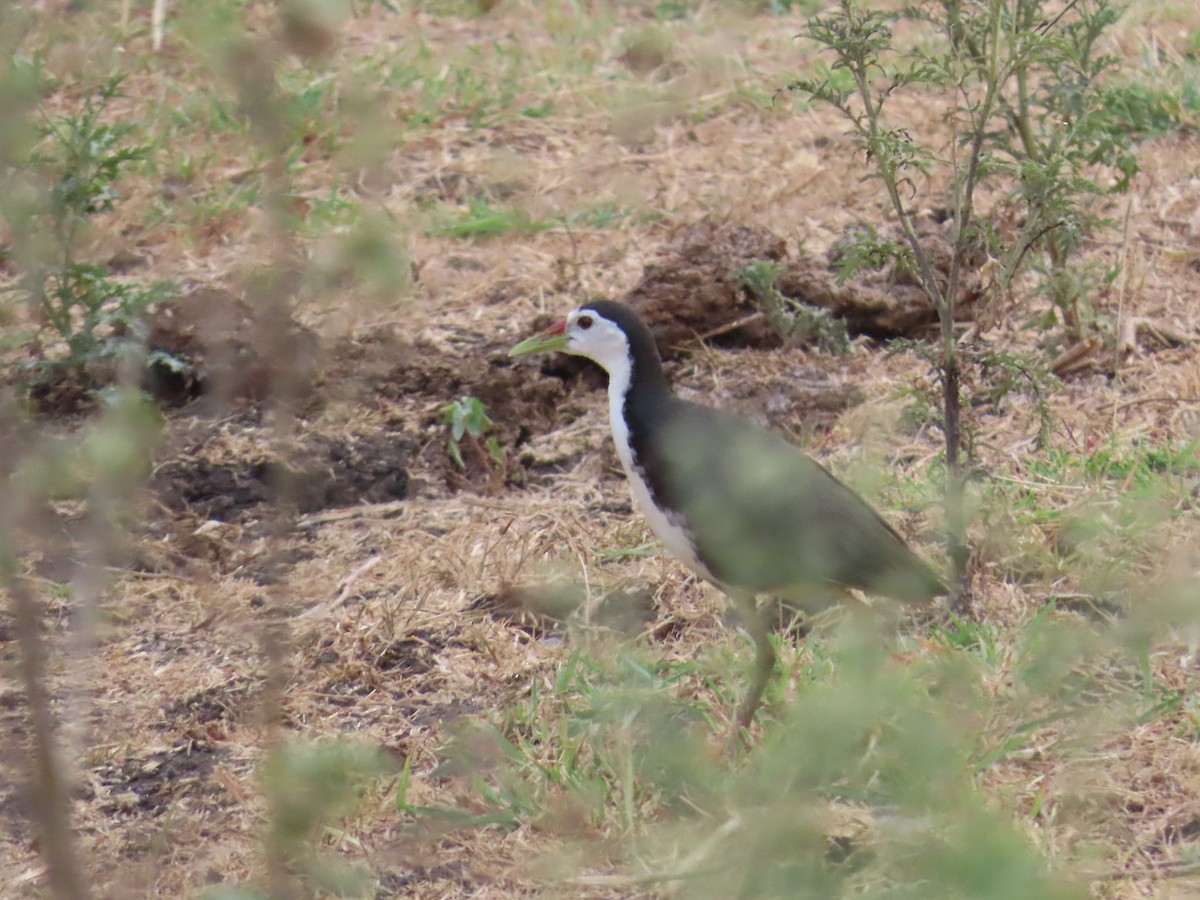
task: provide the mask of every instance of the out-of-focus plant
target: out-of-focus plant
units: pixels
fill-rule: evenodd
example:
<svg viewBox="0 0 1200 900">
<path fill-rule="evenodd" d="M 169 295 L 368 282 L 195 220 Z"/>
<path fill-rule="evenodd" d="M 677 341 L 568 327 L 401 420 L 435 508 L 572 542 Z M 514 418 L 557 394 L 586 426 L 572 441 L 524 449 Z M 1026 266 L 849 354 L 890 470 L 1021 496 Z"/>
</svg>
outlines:
<svg viewBox="0 0 1200 900">
<path fill-rule="evenodd" d="M 685 886 L 688 897 L 777 896 L 821 898 L 856 895 L 1003 900 L 1031 897 L 1082 900 L 1087 891 L 1057 874 L 1000 811 L 988 806 L 975 788 L 975 772 L 1007 753 L 1019 753 L 1029 733 L 1012 742 L 1009 730 L 1021 722 L 1020 697 L 995 697 L 983 686 L 1001 660 L 972 657 L 969 648 L 951 648 L 908 669 L 898 667 L 877 636 L 851 625 L 813 637 L 794 663 L 805 685 L 788 698 L 774 697 L 779 718 L 750 758 L 736 766 L 712 751 L 709 711 L 690 691 L 677 698 L 678 686 L 701 674 L 716 685 L 732 674 L 713 653 L 694 660 L 654 663 L 631 647 L 594 647 L 590 654 L 574 653 L 552 677 L 536 679 L 529 696 L 463 733 L 445 749 L 442 764 L 429 776 L 403 776 L 396 803 L 414 829 L 555 827 L 560 821 L 567 848 L 605 837 L 599 864 L 607 874 L 595 883 L 641 891 Z M 410 798 L 427 780 L 457 786 L 465 807 L 415 805 Z M 586 851 L 543 863 L 547 874 L 578 880 L 592 858 Z M 1062 647 L 1049 634 L 1028 656 L 1051 659 Z"/>
<path fill-rule="evenodd" d="M 19 171 L 10 175 L 0 209 L 16 237 L 16 251 L 23 275 L 9 293 L 32 308 L 36 329 L 17 335 L 31 357 L 24 363 L 35 381 L 51 370 L 65 367 L 90 376 L 89 367 L 115 365 L 123 349 L 144 339 L 144 315 L 149 304 L 169 298 L 174 288 L 167 282 L 146 285 L 113 279 L 107 266 L 81 259 L 84 243 L 100 215 L 113 211 L 120 198 L 118 183 L 129 165 L 147 159 L 150 147 L 133 141 L 134 127 L 127 123 L 110 124 L 105 119 L 113 100 L 120 96 L 121 78 L 116 75 L 105 80 L 76 113 L 50 118 L 38 129 L 40 138 Z M 112 380 L 87 376 L 84 382 Z"/>
<path fill-rule="evenodd" d="M 347 865 L 328 855 L 312 852 L 325 829 L 332 829 L 335 817 L 350 814 L 372 783 L 396 767 L 375 748 L 343 741 L 325 743 L 286 745 L 277 748 L 265 765 L 262 772 L 265 789 L 272 802 L 271 842 L 292 868 L 296 868 L 311 887 L 338 896 L 374 896 L 374 882 L 370 872 Z"/>
<path fill-rule="evenodd" d="M 948 0 L 909 3 L 901 13 L 879 11 L 857 0 L 842 0 L 831 12 L 810 18 L 805 36 L 833 55 L 833 63 L 814 76 L 796 79 L 788 88 L 841 112 L 867 165 L 865 177 L 880 182 L 902 235 L 893 245 L 872 240 L 869 249 L 843 257 L 864 262 L 889 254 L 911 275 L 936 308 L 940 330 L 939 349 L 932 357 L 942 396 L 942 424 L 945 438 L 947 539 L 959 601 L 967 588 L 966 514 L 963 499 L 962 392 L 974 360 L 960 344 L 955 328 L 957 309 L 968 276 L 978 275 L 987 301 L 1006 296 L 1017 273 L 1032 263 L 1043 267 L 1053 306 L 1074 335 L 1086 328 L 1087 269 L 1077 259 L 1081 240 L 1098 220 L 1091 202 L 1099 195 L 1127 187 L 1138 166 L 1128 136 L 1100 102 L 1100 80 L 1119 60 L 1100 51 L 1100 39 L 1121 13 L 1110 0 L 1080 0 L 1060 9 L 1041 0 L 971 3 Z M 954 99 L 946 120 L 953 137 L 922 140 L 892 111 L 894 97 L 909 93 L 944 92 Z M 921 186 L 933 184 L 947 195 L 927 205 L 948 209 L 951 255 L 947 271 L 939 271 L 915 224 L 918 210 L 927 202 Z M 976 203 L 983 186 L 1002 192 L 1019 225 L 1009 235 L 977 216 Z M 940 35 L 934 44 L 907 49 L 899 46 L 891 25 L 900 15 L 930 24 Z M 988 261 L 974 274 L 969 260 L 985 247 Z"/>
<path fill-rule="evenodd" d="M 335 855 L 317 851 L 324 837 L 341 835 L 334 822 L 337 818 L 353 815 L 364 795 L 379 778 L 396 770 L 396 765 L 377 749 L 343 740 L 318 743 L 292 743 L 276 747 L 261 769 L 262 785 L 273 806 L 266 843 L 286 868 L 290 878 L 274 886 L 276 893 L 269 894 L 246 885 L 223 885 L 204 891 L 204 900 L 259 900 L 285 890 L 301 895 L 293 878 L 299 878 L 305 890 L 328 896 L 369 898 L 376 896 L 376 878 L 369 870 L 340 861 Z"/>
</svg>

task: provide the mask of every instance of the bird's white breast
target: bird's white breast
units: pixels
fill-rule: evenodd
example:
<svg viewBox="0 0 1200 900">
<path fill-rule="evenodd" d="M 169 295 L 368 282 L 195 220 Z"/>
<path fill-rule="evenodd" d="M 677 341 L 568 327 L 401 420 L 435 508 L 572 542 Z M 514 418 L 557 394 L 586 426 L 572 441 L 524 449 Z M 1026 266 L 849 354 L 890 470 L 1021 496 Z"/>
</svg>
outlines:
<svg viewBox="0 0 1200 900">
<path fill-rule="evenodd" d="M 670 554 L 704 577 L 713 580 L 696 553 L 694 544 L 680 517 L 666 512 L 657 506 L 635 457 L 630 440 L 629 430 L 624 415 L 624 405 L 630 379 L 629 367 L 615 367 L 609 374 L 609 419 L 616 450 L 627 476 L 635 502 L 647 520 L 653 532 L 662 542 Z"/>
</svg>

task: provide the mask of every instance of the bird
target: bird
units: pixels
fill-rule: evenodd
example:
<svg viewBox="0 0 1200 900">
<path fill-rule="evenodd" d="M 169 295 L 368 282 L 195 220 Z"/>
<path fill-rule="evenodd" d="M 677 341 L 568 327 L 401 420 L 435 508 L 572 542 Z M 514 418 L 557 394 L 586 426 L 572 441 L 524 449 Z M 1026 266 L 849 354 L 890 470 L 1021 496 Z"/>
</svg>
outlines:
<svg viewBox="0 0 1200 900">
<path fill-rule="evenodd" d="M 700 577 L 728 595 L 756 646 L 754 676 L 736 717 L 735 735 L 748 731 L 777 664 L 776 654 L 756 601 L 761 594 L 778 597 L 809 611 L 827 607 L 850 587 L 911 604 L 930 601 L 947 591 L 939 576 L 867 502 L 787 439 L 743 417 L 681 398 L 669 386 L 653 334 L 630 308 L 613 300 L 596 300 L 581 306 L 550 327 L 511 348 L 510 357 L 557 351 L 592 359 L 608 373 L 609 428 L 637 505 L 668 552 Z"/>
</svg>

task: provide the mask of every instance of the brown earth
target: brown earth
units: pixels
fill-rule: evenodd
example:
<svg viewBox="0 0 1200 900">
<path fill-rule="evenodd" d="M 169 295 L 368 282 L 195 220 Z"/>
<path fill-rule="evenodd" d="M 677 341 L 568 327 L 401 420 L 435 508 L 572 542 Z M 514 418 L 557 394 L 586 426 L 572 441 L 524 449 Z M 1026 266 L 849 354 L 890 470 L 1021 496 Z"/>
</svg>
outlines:
<svg viewBox="0 0 1200 900">
<path fill-rule="evenodd" d="M 901 272 L 881 270 L 840 285 L 833 272 L 844 237 L 865 222 L 888 229 L 878 185 L 860 181 L 841 122 L 824 110 L 792 110 L 747 98 L 785 83 L 795 63 L 796 21 L 703 10 L 665 46 L 580 37 L 564 51 L 560 22 L 541 4 L 514 0 L 489 11 L 365 10 L 316 56 L 339 74 L 403 50 L 417 34 L 458 72 L 460 49 L 508 38 L 555 63 L 582 52 L 630 95 L 611 112 L 609 81 L 525 90 L 514 106 L 553 105 L 551 117 L 442 106 L 400 135 L 389 117 L 384 158 L 358 169 L 323 145 L 316 115 L 294 161 L 296 215 L 311 215 L 336 180 L 398 217 L 405 229 L 405 293 L 399 298 L 328 278 L 298 285 L 286 317 L 266 314 L 248 287 L 273 246 L 258 207 L 223 205 L 224 192 L 256 177 L 243 132 L 184 137 L 204 164 L 131 186 L 129 220 L 110 224 L 147 248 L 132 271 L 205 285 L 152 321 L 153 347 L 188 358 L 190 369 L 160 380 L 172 408 L 136 518 L 90 609 L 64 586 L 86 579 L 90 526 L 83 501 L 58 497 L 24 549 L 23 567 L 46 605 L 42 630 L 72 789 L 72 818 L 90 882 L 100 896 L 195 896 L 210 884 L 264 884 L 269 805 L 259 769 L 277 743 L 345 737 L 382 750 L 395 765 L 343 822 L 317 839 L 322 851 L 372 871 L 376 897 L 639 896 L 637 883 L 561 883 L 539 877 L 539 864 L 571 843 L 602 846 L 597 826 L 556 809 L 562 828 L 531 820 L 513 828 L 414 831 L 395 803 L 400 760 L 409 760 L 409 803 L 474 808 L 469 779 L 442 771 L 445 748 L 460 729 L 552 691 L 567 660 L 598 633 L 631 636 L 665 665 L 686 665 L 712 647 L 749 661 L 720 596 L 663 555 L 632 508 L 607 431 L 602 375 L 577 359 L 508 360 L 507 348 L 593 295 L 627 299 L 653 324 L 680 393 L 766 421 L 861 488 L 926 556 L 938 560 L 939 509 L 912 485 L 938 457 L 941 436 L 918 402 L 934 392 L 927 365 L 911 354 L 888 354 L 886 338 L 931 334 L 933 311 Z M 1195 716 L 1185 703 L 1068 753 L 1051 723 L 1025 748 L 977 774 L 979 789 L 1057 865 L 1103 875 L 1091 885 L 1099 897 L 1194 896 L 1199 819 Z M 1055 449 L 1083 456 L 1104 445 L 1175 447 L 1199 434 L 1200 372 L 1194 343 L 1152 340 L 1135 328 L 1132 346 L 1070 347 L 1059 332 L 1030 326 L 1047 313 L 1031 279 L 990 307 L 971 340 L 1046 360 L 1074 350 L 1077 363 L 1049 396 Z M 1040 481 L 1035 392 L 1025 387 L 999 400 L 980 389 L 971 424 L 980 482 L 1036 484 L 1050 516 L 1035 529 L 1009 509 L 983 510 L 976 532 L 976 615 L 1003 638 L 991 691 L 1013 690 L 1019 650 L 1007 643 L 1058 595 L 1091 608 L 1087 575 L 1055 556 L 1071 539 L 1058 514 L 1086 489 Z M 1188 339 L 1200 333 L 1195 134 L 1182 129 L 1141 145 L 1142 175 L 1086 245 L 1087 258 L 1125 273 L 1095 294 L 1096 313 L 1115 323 L 1134 315 Z M 46 877 L 23 783 L 30 742 L 14 626 L 5 611 L 0 635 L 0 895 L 46 896 Z M 781 294 L 834 312 L 855 339 L 842 357 L 781 343 L 732 273 L 761 258 L 779 263 Z M 613 200 L 640 212 L 610 227 L 566 226 L 466 239 L 436 232 L 421 215 L 434 202 L 458 211 L 478 197 L 546 219 Z M 157 56 L 139 18 L 121 115 L 159 122 L 163 86 L 200 78 L 182 23 Z M 1139 583 L 1186 571 L 1198 540 L 1193 506 L 1120 578 Z M 461 470 L 448 456 L 445 405 L 467 395 L 484 402 L 503 458 L 466 441 Z M 1195 648 L 1174 637 L 1149 648 L 1144 663 L 1163 688 L 1195 696 Z M 1113 39 L 1132 58 L 1152 31 L 1167 47 L 1179 44 L 1177 21 L 1138 10 Z M 693 678 L 678 687 L 709 702 L 714 758 L 733 711 L 715 685 Z M 610 10 L 612 33 L 631 35 L 651 18 L 646 8 Z M 941 133 L 939 110 L 910 102 L 911 128 Z M 422 102 L 376 82 L 390 118 Z M 323 276 L 341 271 L 314 237 L 307 257 Z M 270 34 L 272 8 L 250 5 L 250 27 Z M 74 412 L 81 391 L 65 389 L 47 408 Z M 802 672 L 803 645 L 784 646 L 789 671 Z M 940 217 L 928 215 L 922 238 L 937 246 Z M 76 40 L 113 25 L 79 20 Z M 980 285 L 964 289 L 965 331 Z M 224 97 L 226 82 L 205 76 L 203 89 Z M 795 676 L 782 690 L 792 699 L 804 688 Z M 156 203 L 169 194 L 169 228 Z"/>
</svg>

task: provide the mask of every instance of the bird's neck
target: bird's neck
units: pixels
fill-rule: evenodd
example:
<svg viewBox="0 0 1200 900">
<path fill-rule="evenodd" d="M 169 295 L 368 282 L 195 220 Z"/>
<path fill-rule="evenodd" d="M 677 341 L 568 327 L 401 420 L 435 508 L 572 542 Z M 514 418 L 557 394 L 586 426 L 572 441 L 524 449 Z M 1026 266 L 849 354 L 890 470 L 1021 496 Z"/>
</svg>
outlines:
<svg viewBox="0 0 1200 900">
<path fill-rule="evenodd" d="M 632 354 L 610 368 L 608 390 L 610 424 L 618 455 L 627 473 L 633 476 L 636 464 L 636 443 L 630 431 L 641 429 L 652 422 L 672 397 L 669 385 L 662 370 L 657 354 L 643 356 L 640 360 L 637 355 Z"/>
</svg>

